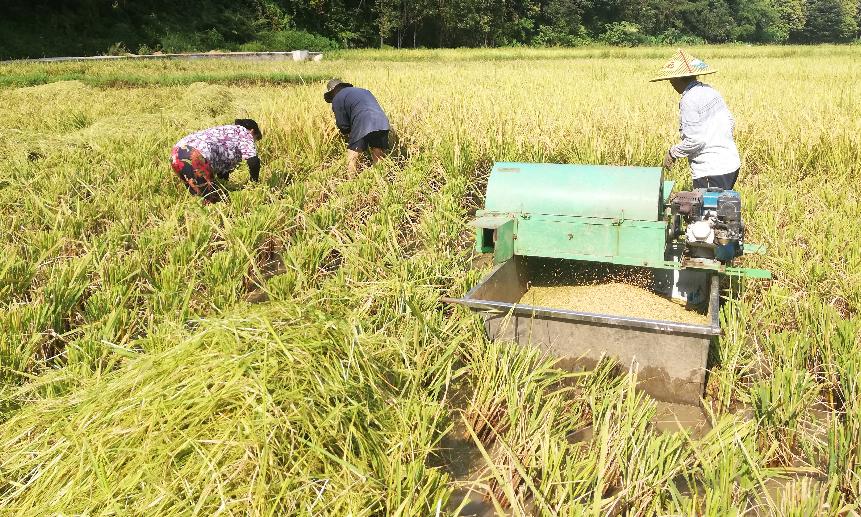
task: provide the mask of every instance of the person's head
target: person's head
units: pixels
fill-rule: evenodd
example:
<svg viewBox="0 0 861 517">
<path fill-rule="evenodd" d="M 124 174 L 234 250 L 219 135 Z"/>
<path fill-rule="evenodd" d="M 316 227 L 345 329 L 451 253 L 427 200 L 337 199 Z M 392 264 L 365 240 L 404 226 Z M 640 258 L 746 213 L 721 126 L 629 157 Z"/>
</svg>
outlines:
<svg viewBox="0 0 861 517">
<path fill-rule="evenodd" d="M 255 140 L 260 140 L 262 137 L 262 133 L 256 121 L 252 119 L 236 119 L 234 124 L 248 129 L 251 133 Z"/>
<path fill-rule="evenodd" d="M 688 76 L 684 77 L 680 77 L 670 78 L 669 81 L 672 86 L 676 92 L 680 94 L 684 93 L 685 89 L 693 82 L 697 80 L 697 76 Z"/>
<path fill-rule="evenodd" d="M 660 70 L 657 76 L 650 80 L 653 82 L 666 80 L 670 82 L 675 91 L 681 95 L 691 83 L 697 80 L 698 76 L 715 73 L 717 71 L 701 60 L 689 55 L 680 48 L 675 55 L 667 62 L 663 66 Z"/>
<path fill-rule="evenodd" d="M 324 100 L 328 103 L 332 103 L 335 96 L 340 90 L 346 87 L 352 87 L 353 85 L 349 83 L 341 81 L 340 79 L 334 78 L 329 80 L 326 87 L 326 91 L 324 94 Z"/>
</svg>

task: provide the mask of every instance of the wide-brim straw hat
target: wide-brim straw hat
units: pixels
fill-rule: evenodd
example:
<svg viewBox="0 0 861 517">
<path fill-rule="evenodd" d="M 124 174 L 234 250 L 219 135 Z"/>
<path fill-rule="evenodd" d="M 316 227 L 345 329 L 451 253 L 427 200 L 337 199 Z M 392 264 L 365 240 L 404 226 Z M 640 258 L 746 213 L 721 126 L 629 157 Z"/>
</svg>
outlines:
<svg viewBox="0 0 861 517">
<path fill-rule="evenodd" d="M 344 82 L 339 79 L 331 79 L 327 84 L 327 90 L 324 94 L 324 99 L 327 103 L 331 103 L 335 94 L 340 87 L 350 87 L 354 86 L 350 83 Z"/>
<path fill-rule="evenodd" d="M 661 68 L 658 76 L 649 81 L 652 82 L 677 78 L 706 75 L 718 72 L 701 60 L 694 57 L 688 54 L 681 49 L 678 49 L 677 53 Z"/>
</svg>

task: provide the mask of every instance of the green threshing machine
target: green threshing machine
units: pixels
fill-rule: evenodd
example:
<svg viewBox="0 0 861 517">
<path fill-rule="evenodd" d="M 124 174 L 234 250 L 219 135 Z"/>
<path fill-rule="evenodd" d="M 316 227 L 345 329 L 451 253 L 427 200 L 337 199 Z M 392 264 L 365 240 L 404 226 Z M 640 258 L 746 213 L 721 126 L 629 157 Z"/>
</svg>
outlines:
<svg viewBox="0 0 861 517">
<path fill-rule="evenodd" d="M 721 333 L 719 316 L 720 274 L 770 279 L 768 271 L 732 267 L 732 260 L 745 253 L 763 252 L 760 246 L 745 244 L 739 193 L 717 189 L 698 189 L 671 195 L 675 182 L 664 181 L 662 168 L 548 164 L 496 163 L 487 183 L 485 207 L 471 224 L 476 228 L 477 252 L 492 254 L 495 268 L 462 298 L 444 301 L 460 304 L 482 313 L 489 338 L 538 346 L 575 367 L 587 366 L 607 355 L 638 371 L 638 386 L 660 400 L 697 404 L 704 389 L 709 344 Z M 655 290 L 682 303 L 708 305 L 708 324 L 703 325 L 580 312 L 518 303 L 541 268 L 545 268 L 549 259 L 565 268 L 603 265 L 634 266 L 652 272 Z"/>
</svg>

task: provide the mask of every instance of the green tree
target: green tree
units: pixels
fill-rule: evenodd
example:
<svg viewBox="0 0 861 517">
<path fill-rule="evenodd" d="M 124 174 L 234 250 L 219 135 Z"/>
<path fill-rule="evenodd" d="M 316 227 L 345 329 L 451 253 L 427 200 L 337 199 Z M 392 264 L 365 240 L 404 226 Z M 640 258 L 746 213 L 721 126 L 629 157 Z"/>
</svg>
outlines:
<svg viewBox="0 0 861 517">
<path fill-rule="evenodd" d="M 540 24 L 542 6 L 540 1 L 536 0 L 510 0 L 507 4 L 505 18 L 502 23 L 502 28 L 497 37 L 497 44 L 508 45 L 522 43 L 532 43 Z"/>
<path fill-rule="evenodd" d="M 687 28 L 694 34 L 703 38 L 709 42 L 724 42 L 731 41 L 736 28 L 736 24 L 729 6 L 725 0 L 698 0 L 687 2 L 682 12 Z"/>
<path fill-rule="evenodd" d="M 684 1 L 680 2 L 667 0 L 628 0 L 623 5 L 620 14 L 620 20 L 632 22 L 638 25 L 645 34 L 658 35 L 670 29 L 684 30 L 684 22 L 681 15 L 681 10 L 688 2 Z"/>
<path fill-rule="evenodd" d="M 547 0 L 543 5 L 543 14 L 547 22 L 547 24 L 568 34 L 578 34 L 582 26 L 582 17 L 585 6 L 583 0 Z"/>
<path fill-rule="evenodd" d="M 782 40 L 793 38 L 798 36 L 804 28 L 807 22 L 807 0 L 772 0 L 773 5 L 779 16 L 780 20 L 778 27 L 782 35 L 786 35 L 780 39 Z"/>
<path fill-rule="evenodd" d="M 404 0 L 402 9 L 403 15 L 403 20 L 402 24 L 405 30 L 411 31 L 412 41 L 412 46 L 416 48 L 419 30 L 429 17 L 433 16 L 434 10 L 434 4 L 433 0 Z"/>
<path fill-rule="evenodd" d="M 858 35 L 858 22 L 856 18 L 858 7 L 854 0 L 808 0 L 807 7 L 807 22 L 802 32 L 802 40 L 809 42 L 845 42 L 850 41 Z"/>
<path fill-rule="evenodd" d="M 857 34 L 861 39 L 861 0 L 859 0 L 855 7 L 856 9 L 856 23 L 859 28 L 859 34 Z"/>
<path fill-rule="evenodd" d="M 385 40 L 395 31 L 400 31 L 401 27 L 400 0 L 376 0 L 374 4 L 375 19 L 379 40 L 380 48 L 384 45 Z"/>
<path fill-rule="evenodd" d="M 736 22 L 736 26 L 733 36 L 733 40 L 768 43 L 773 42 L 780 43 L 784 42 L 789 38 L 789 33 L 784 26 L 780 14 L 773 0 L 737 0 L 732 4 L 733 15 Z"/>
</svg>

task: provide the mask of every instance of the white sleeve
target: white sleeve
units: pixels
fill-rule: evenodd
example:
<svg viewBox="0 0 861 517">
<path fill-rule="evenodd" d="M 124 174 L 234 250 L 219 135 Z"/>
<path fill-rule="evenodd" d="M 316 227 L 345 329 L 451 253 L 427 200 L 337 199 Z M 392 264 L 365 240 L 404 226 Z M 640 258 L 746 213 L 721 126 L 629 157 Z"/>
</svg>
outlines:
<svg viewBox="0 0 861 517">
<path fill-rule="evenodd" d="M 700 114 L 693 102 L 683 102 L 680 105 L 680 133 L 681 141 L 675 145 L 670 149 L 670 153 L 674 158 L 678 158 L 695 156 L 701 152 L 705 145 L 702 124 L 700 118 Z"/>
</svg>

